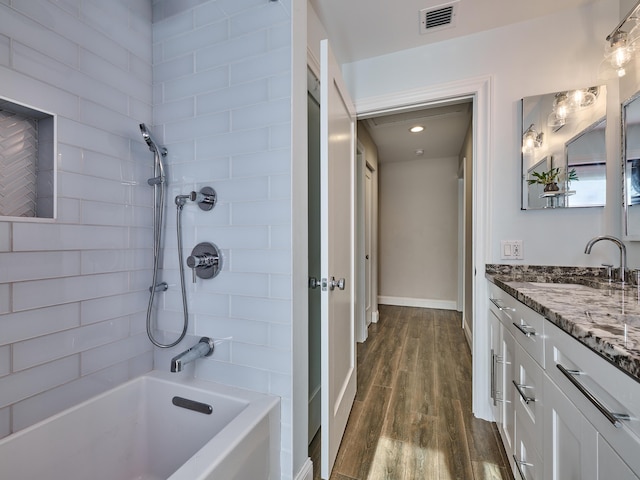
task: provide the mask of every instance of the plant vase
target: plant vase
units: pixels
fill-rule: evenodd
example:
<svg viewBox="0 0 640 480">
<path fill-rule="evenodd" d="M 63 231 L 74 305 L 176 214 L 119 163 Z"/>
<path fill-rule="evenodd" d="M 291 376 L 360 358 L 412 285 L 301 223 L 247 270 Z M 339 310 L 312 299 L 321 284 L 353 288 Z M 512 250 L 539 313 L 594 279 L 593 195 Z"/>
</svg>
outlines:
<svg viewBox="0 0 640 480">
<path fill-rule="evenodd" d="M 559 191 L 559 187 L 557 183 L 558 182 L 553 182 L 545 184 L 543 192 L 554 192 Z"/>
</svg>

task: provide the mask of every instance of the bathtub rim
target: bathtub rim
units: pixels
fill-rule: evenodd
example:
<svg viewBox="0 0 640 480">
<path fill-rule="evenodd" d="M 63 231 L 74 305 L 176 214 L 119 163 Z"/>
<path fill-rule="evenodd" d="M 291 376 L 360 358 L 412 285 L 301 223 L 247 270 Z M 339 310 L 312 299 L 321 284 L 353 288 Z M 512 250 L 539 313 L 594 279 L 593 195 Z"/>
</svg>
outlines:
<svg viewBox="0 0 640 480">
<path fill-rule="evenodd" d="M 243 409 L 189 458 L 172 473 L 168 480 L 199 480 L 207 477 L 244 438 L 251 433 L 252 429 L 268 416 L 270 436 L 270 459 L 273 464 L 271 469 L 280 473 L 279 455 L 280 445 L 280 397 L 244 389 L 193 377 L 187 374 L 175 373 L 158 370 L 152 370 L 133 378 L 61 411 L 0 439 L 0 446 L 44 426 L 47 423 L 68 415 L 116 392 L 128 388 L 137 382 L 157 381 L 166 384 L 174 384 L 195 390 L 213 394 L 246 403 Z M 207 463 L 203 464 L 203 458 L 207 458 Z"/>
</svg>

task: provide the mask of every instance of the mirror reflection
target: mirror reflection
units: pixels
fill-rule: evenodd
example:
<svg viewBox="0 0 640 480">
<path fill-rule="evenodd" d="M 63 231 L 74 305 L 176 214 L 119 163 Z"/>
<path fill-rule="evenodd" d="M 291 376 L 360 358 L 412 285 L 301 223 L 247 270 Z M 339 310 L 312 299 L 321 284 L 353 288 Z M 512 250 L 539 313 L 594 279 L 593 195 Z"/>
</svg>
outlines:
<svg viewBox="0 0 640 480">
<path fill-rule="evenodd" d="M 625 223 L 625 234 L 628 236 L 640 236 L 640 92 L 623 104 L 623 110 L 622 114 L 623 124 L 623 143 L 624 147 L 623 158 L 623 180 Z"/>
<path fill-rule="evenodd" d="M 606 183 L 606 149 L 605 142 L 606 120 L 606 86 L 599 86 L 522 98 L 522 210 L 535 209 L 600 206 L 605 205 Z"/>
</svg>

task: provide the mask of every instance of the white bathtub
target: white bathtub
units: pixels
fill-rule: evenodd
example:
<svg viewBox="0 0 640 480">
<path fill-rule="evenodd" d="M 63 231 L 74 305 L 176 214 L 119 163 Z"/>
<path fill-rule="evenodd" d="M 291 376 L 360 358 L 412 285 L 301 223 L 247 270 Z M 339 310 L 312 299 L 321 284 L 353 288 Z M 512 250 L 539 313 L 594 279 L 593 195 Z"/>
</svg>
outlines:
<svg viewBox="0 0 640 480">
<path fill-rule="evenodd" d="M 32 480 L 37 479 L 60 480 L 156 480 L 160 479 L 183 480 L 240 480 L 279 479 L 280 415 L 278 398 L 187 378 L 177 374 L 155 371 L 124 384 L 34 425 L 0 440 L 0 478 L 10 480 Z M 172 399 L 177 396 L 212 406 L 211 415 L 174 405 Z"/>
</svg>

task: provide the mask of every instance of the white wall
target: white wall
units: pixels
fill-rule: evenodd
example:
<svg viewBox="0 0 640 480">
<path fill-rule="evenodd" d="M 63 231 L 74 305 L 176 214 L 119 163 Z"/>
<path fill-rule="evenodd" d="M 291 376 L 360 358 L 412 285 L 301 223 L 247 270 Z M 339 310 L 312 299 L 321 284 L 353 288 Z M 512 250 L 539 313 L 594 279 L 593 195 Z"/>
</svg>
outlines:
<svg viewBox="0 0 640 480">
<path fill-rule="evenodd" d="M 430 158 L 381 163 L 379 167 L 379 303 L 455 309 L 457 304 L 458 266 L 458 187 L 457 183 L 458 157 Z"/>
<path fill-rule="evenodd" d="M 150 174 L 151 160 L 139 134 L 138 123 L 151 121 L 151 8 L 149 0 L 131 0 L 64 2 L 41 0 L 18 0 L 0 3 L 0 95 L 58 115 L 58 219 L 51 222 L 0 222 L 0 438 L 153 368 L 152 350 L 145 333 L 145 311 L 151 261 L 151 197 L 147 185 L 140 186 Z"/>
<path fill-rule="evenodd" d="M 518 101 L 523 97 L 600 83 L 597 78 L 598 67 L 602 59 L 604 38 L 618 22 L 618 9 L 608 1 L 601 1 L 582 8 L 470 36 L 344 65 L 343 70 L 355 103 L 380 96 L 421 88 L 428 89 L 459 80 L 491 75 L 493 82 L 490 128 L 490 164 L 478 166 L 489 172 L 491 184 L 478 186 L 490 191 L 489 246 L 487 262 L 500 262 L 499 247 L 501 239 L 522 239 L 524 243 L 524 259 L 521 264 L 598 265 L 605 261 L 617 262 L 616 250 L 604 248 L 590 255 L 583 255 L 584 244 L 592 237 L 599 234 L 620 234 L 619 167 L 618 160 L 619 130 L 616 113 L 619 108 L 617 84 L 607 84 L 610 120 L 607 135 L 609 162 L 607 204 L 605 208 L 574 209 L 563 211 L 521 211 L 519 202 L 520 172 Z M 548 231 L 554 232 L 553 238 L 549 238 Z"/>
<path fill-rule="evenodd" d="M 292 153 L 291 140 L 292 16 L 289 3 L 254 0 L 242 2 L 199 1 L 197 6 L 177 10 L 171 0 L 155 3 L 156 14 L 153 26 L 154 128 L 167 147 L 170 181 L 168 222 L 170 227 L 165 255 L 165 277 L 171 286 L 178 282 L 176 243 L 173 233 L 174 219 L 173 197 L 210 184 L 218 193 L 218 204 L 211 212 L 203 212 L 194 205 L 184 206 L 183 239 L 187 255 L 196 243 L 207 241 L 217 244 L 224 253 L 224 268 L 216 278 L 187 285 L 191 316 L 190 337 L 169 351 L 156 352 L 156 369 L 169 368 L 169 358 L 192 344 L 201 336 L 212 336 L 217 343 L 213 356 L 197 362 L 195 373 L 197 377 L 280 396 L 282 400 L 282 478 L 290 478 L 292 470 L 292 335 Z M 169 337 L 177 338 L 181 325 L 181 307 L 178 288 L 166 294 L 160 324 Z"/>
</svg>

